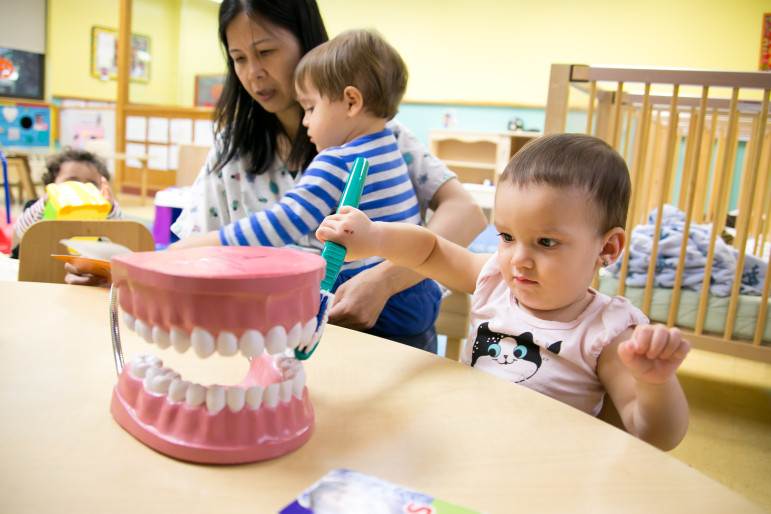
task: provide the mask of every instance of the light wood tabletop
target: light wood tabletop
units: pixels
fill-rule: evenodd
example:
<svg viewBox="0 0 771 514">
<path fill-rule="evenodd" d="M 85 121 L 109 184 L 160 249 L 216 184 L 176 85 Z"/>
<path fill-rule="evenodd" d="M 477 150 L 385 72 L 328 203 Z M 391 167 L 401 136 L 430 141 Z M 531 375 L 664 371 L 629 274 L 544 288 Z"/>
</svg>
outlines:
<svg viewBox="0 0 771 514">
<path fill-rule="evenodd" d="M 312 438 L 296 451 L 270 461 L 235 466 L 198 465 L 174 460 L 142 445 L 114 421 L 108 407 L 117 380 L 109 331 L 108 290 L 57 284 L 0 282 L 0 512 L 105 512 L 266 513 L 276 512 L 328 471 L 341 468 L 357 470 L 451 502 L 490 513 L 527 512 L 760 512 L 753 503 L 681 462 L 596 419 L 535 392 L 452 361 L 385 340 L 329 325 L 315 354 L 303 364 L 316 419 Z M 128 330 L 120 331 L 126 361 L 136 352 L 152 352 L 183 373 L 206 374 L 214 381 L 238 379 L 247 372 L 245 357 L 200 359 L 153 347 Z"/>
</svg>

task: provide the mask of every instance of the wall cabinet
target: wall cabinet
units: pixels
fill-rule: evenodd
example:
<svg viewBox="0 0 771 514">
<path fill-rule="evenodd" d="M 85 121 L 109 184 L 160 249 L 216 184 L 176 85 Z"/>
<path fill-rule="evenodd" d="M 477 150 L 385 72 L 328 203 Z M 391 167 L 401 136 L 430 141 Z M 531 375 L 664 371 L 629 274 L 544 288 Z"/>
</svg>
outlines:
<svg viewBox="0 0 771 514">
<path fill-rule="evenodd" d="M 513 131 L 501 132 L 463 132 L 454 130 L 436 129 L 430 131 L 430 150 L 433 155 L 444 161 L 451 170 L 457 174 L 462 183 L 481 184 L 488 182 L 493 185 L 497 184 L 498 178 L 513 155 L 529 141 L 542 135 L 538 132 Z"/>
</svg>

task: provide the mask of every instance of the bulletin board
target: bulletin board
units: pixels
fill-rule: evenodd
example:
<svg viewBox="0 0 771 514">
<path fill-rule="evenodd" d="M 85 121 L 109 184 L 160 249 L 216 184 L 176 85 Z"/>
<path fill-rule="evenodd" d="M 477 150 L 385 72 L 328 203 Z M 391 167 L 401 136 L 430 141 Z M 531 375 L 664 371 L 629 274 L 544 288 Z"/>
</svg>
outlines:
<svg viewBox="0 0 771 514">
<path fill-rule="evenodd" d="M 14 98 L 37 99 L 42 100 L 44 96 L 44 55 L 10 48 L 0 47 L 0 96 Z"/>
<path fill-rule="evenodd" d="M 11 103 L 0 103 L 0 147 L 7 148 L 44 148 L 50 146 L 51 138 L 51 107 L 44 105 L 30 105 Z"/>
<path fill-rule="evenodd" d="M 761 37 L 761 47 L 759 71 L 771 71 L 771 13 L 767 13 L 763 15 L 763 21 Z"/>
<path fill-rule="evenodd" d="M 225 75 L 197 75 L 195 78 L 195 107 L 211 107 L 215 106 L 222 92 L 225 81 Z"/>
<path fill-rule="evenodd" d="M 117 30 L 98 26 L 93 26 L 92 30 L 91 49 L 91 76 L 104 80 L 117 80 L 117 54 L 118 34 Z M 150 63 L 151 59 L 150 46 L 150 37 L 132 33 L 131 38 L 129 75 L 132 82 L 148 82 L 150 77 Z"/>
</svg>

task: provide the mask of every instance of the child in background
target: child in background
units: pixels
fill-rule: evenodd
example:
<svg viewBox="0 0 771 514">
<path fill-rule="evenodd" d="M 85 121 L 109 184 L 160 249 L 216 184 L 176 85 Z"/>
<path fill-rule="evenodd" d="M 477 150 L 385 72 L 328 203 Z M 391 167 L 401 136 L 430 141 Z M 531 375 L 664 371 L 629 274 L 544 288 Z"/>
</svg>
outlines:
<svg viewBox="0 0 771 514">
<path fill-rule="evenodd" d="M 93 153 L 68 147 L 46 160 L 47 171 L 43 174 L 42 179 L 44 186 L 54 183 L 59 184 L 69 181 L 93 184 L 112 207 L 106 219 L 122 219 L 120 207 L 114 199 L 109 183 L 109 173 L 103 161 Z M 24 232 L 33 224 L 42 220 L 48 196 L 45 192 L 41 198 L 27 202 L 22 213 L 16 220 L 14 224 L 14 235 L 20 240 Z"/>
<path fill-rule="evenodd" d="M 379 255 L 399 265 L 407 266 L 446 285 L 473 294 L 471 310 L 472 331 L 463 350 L 462 362 L 538 391 L 593 415 L 599 414 L 605 392 L 616 407 L 628 432 L 665 450 L 673 448 L 684 438 L 689 418 L 687 402 L 675 374 L 690 348 L 678 329 L 649 325 L 646 316 L 621 296 L 610 298 L 589 287 L 598 269 L 617 261 L 625 245 L 625 225 L 631 187 L 626 163 L 611 147 L 597 138 L 575 134 L 558 134 L 533 140 L 514 156 L 500 177 L 495 199 L 495 226 L 499 234 L 498 252 L 492 255 L 475 254 L 417 226 L 372 222 L 358 210 L 346 208 L 324 220 L 316 235 L 322 241 L 331 240 L 347 248 L 347 260 Z"/>
<path fill-rule="evenodd" d="M 282 246 L 294 243 L 312 233 L 325 217 L 336 210 L 354 160 L 358 157 L 366 157 L 370 164 L 360 204 L 361 209 L 374 219 L 382 221 L 398 221 L 420 225 L 421 217 L 417 198 L 405 163 L 393 134 L 386 126 L 386 122 L 395 116 L 407 83 L 406 66 L 397 51 L 375 32 L 356 30 L 345 32 L 308 52 L 300 61 L 295 72 L 295 85 L 299 104 L 304 110 L 303 124 L 319 153 L 310 164 L 296 185 L 276 204 L 211 233 L 182 239 L 168 247 L 174 249 L 205 245 L 231 245 Z M 374 326 L 366 332 L 436 352 L 436 340 L 433 325 L 439 310 L 441 295 L 438 285 L 430 280 L 424 280 L 392 296 L 387 302 Z M 344 265 L 332 291 L 358 273 L 381 262 L 381 258 L 372 257 Z M 430 332 L 432 337 L 415 337 Z"/>
<path fill-rule="evenodd" d="M 69 181 L 74 181 L 93 184 L 112 207 L 106 218 L 111 220 L 122 219 L 122 214 L 118 203 L 114 200 L 108 180 L 109 173 L 104 162 L 94 154 L 90 152 L 68 147 L 47 159 L 46 165 L 47 171 L 43 174 L 42 181 L 45 186 L 53 183 L 58 184 Z M 19 243 L 24 232 L 33 224 L 42 220 L 48 196 L 45 192 L 41 198 L 27 202 L 23 211 L 16 220 L 14 224 L 14 247 L 11 254 L 12 258 L 18 258 L 19 250 Z M 77 276 L 78 270 L 68 263 L 64 265 L 70 275 L 65 279 L 69 283 L 78 283 L 86 285 L 93 285 L 100 280 L 89 275 Z"/>
</svg>

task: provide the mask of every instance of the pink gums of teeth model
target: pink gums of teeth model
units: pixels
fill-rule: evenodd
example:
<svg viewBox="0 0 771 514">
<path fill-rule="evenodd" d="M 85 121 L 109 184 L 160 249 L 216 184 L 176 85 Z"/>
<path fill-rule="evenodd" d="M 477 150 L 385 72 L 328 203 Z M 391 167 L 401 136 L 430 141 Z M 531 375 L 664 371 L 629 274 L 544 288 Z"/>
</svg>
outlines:
<svg viewBox="0 0 771 514">
<path fill-rule="evenodd" d="M 121 369 L 111 404 L 111 413 L 119 424 L 136 438 L 155 450 L 180 460 L 216 464 L 232 464 L 258 461 L 280 456 L 301 446 L 311 435 L 314 417 L 301 362 L 288 355 L 299 344 L 307 344 L 320 330 L 317 319 L 325 262 L 321 257 L 304 251 L 263 247 L 212 247 L 160 252 L 141 252 L 117 256 L 112 259 L 112 275 L 125 321 L 146 339 L 163 348 L 173 345 L 179 352 L 191 348 L 202 358 L 216 352 L 230 356 L 239 351 L 252 359 L 247 377 L 237 386 L 204 386 L 183 381 L 179 373 L 164 367 L 157 357 L 146 355 L 137 357 Z"/>
</svg>

